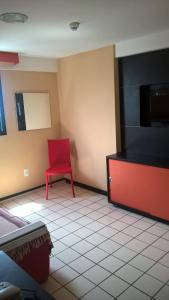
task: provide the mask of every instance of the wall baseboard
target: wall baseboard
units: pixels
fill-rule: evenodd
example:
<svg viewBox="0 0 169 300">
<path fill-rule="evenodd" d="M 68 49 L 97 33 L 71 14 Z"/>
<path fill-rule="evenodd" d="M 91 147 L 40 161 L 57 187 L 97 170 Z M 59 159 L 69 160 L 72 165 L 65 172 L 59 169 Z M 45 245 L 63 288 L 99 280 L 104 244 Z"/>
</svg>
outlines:
<svg viewBox="0 0 169 300">
<path fill-rule="evenodd" d="M 100 189 L 99 189 L 95 187 L 84 184 L 76 181 L 73 181 L 75 186 L 78 186 L 91 191 L 104 195 L 108 196 L 106 195 L 108 195 L 107 191 Z M 66 182 L 70 183 L 70 180 L 68 179 L 66 179 Z"/>
<path fill-rule="evenodd" d="M 27 190 L 26 190 L 13 194 L 11 194 L 11 195 L 0 198 L 0 202 L 1 201 L 14 197 L 18 196 L 23 194 L 37 189 L 45 186 L 45 184 L 43 184 L 29 189 Z M 51 182 L 54 183 L 64 180 L 64 178 L 59 179 Z"/>
<path fill-rule="evenodd" d="M 107 191 L 102 190 L 95 187 L 90 186 L 76 181 L 74 181 L 74 185 L 77 186 L 81 187 L 88 190 L 101 194 L 107 196 Z M 18 196 L 23 194 L 37 189 L 45 186 L 45 184 L 44 184 L 37 186 L 30 189 L 26 190 L 13 194 L 0 198 L 0 202 L 1 201 L 14 197 Z M 60 182 L 58 181 L 66 180 L 67 183 L 70 183 L 70 180 L 68 179 L 63 178 L 59 179 L 51 182 L 53 183 Z"/>
</svg>

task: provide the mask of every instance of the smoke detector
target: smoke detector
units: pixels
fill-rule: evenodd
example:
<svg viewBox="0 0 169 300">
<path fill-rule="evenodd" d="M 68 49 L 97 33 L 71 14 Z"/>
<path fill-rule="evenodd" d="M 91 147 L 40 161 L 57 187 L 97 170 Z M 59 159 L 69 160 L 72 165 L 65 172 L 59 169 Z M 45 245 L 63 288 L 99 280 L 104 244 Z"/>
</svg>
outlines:
<svg viewBox="0 0 169 300">
<path fill-rule="evenodd" d="M 75 22 L 71 22 L 69 25 L 71 30 L 74 31 L 75 31 L 79 28 L 80 22 L 74 21 Z"/>
</svg>

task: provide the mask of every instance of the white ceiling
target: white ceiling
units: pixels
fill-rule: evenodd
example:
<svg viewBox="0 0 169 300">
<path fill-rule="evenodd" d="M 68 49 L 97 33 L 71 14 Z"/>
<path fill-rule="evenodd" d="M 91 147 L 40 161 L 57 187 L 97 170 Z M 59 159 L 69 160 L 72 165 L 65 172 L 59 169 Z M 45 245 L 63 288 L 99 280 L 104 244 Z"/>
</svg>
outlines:
<svg viewBox="0 0 169 300">
<path fill-rule="evenodd" d="M 19 12 L 27 14 L 29 18 L 27 22 L 23 24 L 8 24 L 0 21 L 0 51 L 7 51 L 18 52 L 23 55 L 30 56 L 58 58 L 72 54 L 97 48 L 107 45 L 124 41 L 159 32 L 164 31 L 169 29 L 169 0 L 0 0 L 0 13 L 11 12 Z M 73 21 L 78 21 L 81 23 L 79 29 L 75 32 L 70 30 L 69 25 Z"/>
</svg>

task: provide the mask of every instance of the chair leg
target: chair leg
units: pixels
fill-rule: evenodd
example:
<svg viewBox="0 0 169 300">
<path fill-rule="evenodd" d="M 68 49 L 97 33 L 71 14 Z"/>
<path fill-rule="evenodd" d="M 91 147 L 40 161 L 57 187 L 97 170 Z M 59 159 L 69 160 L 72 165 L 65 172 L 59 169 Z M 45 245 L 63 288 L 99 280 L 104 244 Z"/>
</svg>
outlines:
<svg viewBox="0 0 169 300">
<path fill-rule="evenodd" d="M 46 200 L 48 200 L 48 175 L 45 176 L 46 182 Z"/>
<path fill-rule="evenodd" d="M 70 173 L 71 181 L 71 186 L 73 197 L 75 197 L 74 187 L 73 180 L 72 173 Z"/>
<path fill-rule="evenodd" d="M 52 176 L 50 176 L 50 186 L 52 189 Z"/>
</svg>

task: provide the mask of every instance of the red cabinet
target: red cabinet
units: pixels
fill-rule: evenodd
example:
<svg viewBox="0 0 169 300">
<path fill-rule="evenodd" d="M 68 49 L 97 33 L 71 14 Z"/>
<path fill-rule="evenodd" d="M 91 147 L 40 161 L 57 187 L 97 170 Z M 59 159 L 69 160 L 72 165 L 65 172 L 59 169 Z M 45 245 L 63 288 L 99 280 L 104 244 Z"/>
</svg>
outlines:
<svg viewBox="0 0 169 300">
<path fill-rule="evenodd" d="M 169 169 L 152 166 L 138 163 L 129 162 L 113 159 L 107 159 L 108 169 L 108 185 L 109 201 L 129 207 L 159 218 L 169 221 Z"/>
</svg>

